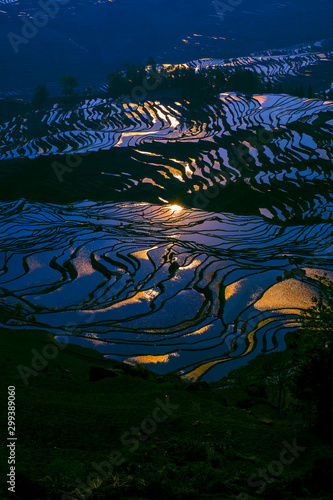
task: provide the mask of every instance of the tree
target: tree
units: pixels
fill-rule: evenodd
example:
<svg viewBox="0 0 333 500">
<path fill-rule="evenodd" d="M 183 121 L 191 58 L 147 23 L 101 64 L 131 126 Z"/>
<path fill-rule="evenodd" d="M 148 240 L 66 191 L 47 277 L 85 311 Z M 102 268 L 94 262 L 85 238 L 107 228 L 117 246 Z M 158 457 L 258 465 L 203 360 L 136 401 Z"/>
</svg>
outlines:
<svg viewBox="0 0 333 500">
<path fill-rule="evenodd" d="M 262 91 L 263 87 L 262 83 L 261 78 L 258 73 L 249 69 L 244 69 L 238 68 L 229 76 L 227 88 L 232 91 L 236 91 L 253 94 L 254 93 L 258 93 Z"/>
<path fill-rule="evenodd" d="M 49 96 L 49 94 L 45 83 L 38 85 L 35 89 L 34 95 L 32 101 L 31 100 L 32 107 L 36 109 L 41 107 L 47 100 Z"/>
<path fill-rule="evenodd" d="M 115 73 L 111 73 L 107 76 L 108 90 L 110 97 L 118 97 L 122 95 L 123 94 L 129 93 L 130 89 L 129 88 L 129 84 L 128 79 L 124 76 L 122 72 L 118 71 Z"/>
<path fill-rule="evenodd" d="M 314 92 L 313 91 L 312 85 L 310 84 L 308 88 L 307 97 L 310 98 L 314 98 L 315 96 Z"/>
<path fill-rule="evenodd" d="M 73 98 L 74 94 L 74 89 L 79 85 L 77 80 L 75 77 L 71 76 L 63 76 L 59 81 L 59 82 L 62 86 L 62 91 L 63 95 L 69 99 L 69 100 Z"/>
<path fill-rule="evenodd" d="M 311 299 L 314 305 L 303 313 L 300 320 L 301 330 L 301 343 L 295 369 L 291 379 L 292 384 L 291 388 L 292 394 L 296 400 L 296 406 L 310 425 L 316 428 L 319 433 L 327 439 L 333 440 L 332 424 L 333 410 L 333 365 L 332 361 L 333 349 L 333 283 L 325 273 L 322 277 L 317 276 L 319 287 L 318 296 Z"/>
<path fill-rule="evenodd" d="M 234 380 L 238 386 L 253 396 L 268 396 L 272 401 L 281 410 L 284 408 L 286 396 L 286 389 L 289 383 L 290 374 L 293 369 L 291 359 L 292 353 L 287 350 L 260 354 L 246 365 L 231 371 L 229 374 L 229 378 Z"/>
<path fill-rule="evenodd" d="M 290 377 L 293 371 L 293 367 L 291 357 L 291 352 L 287 350 L 288 351 L 276 351 L 265 356 L 265 362 L 264 366 L 265 370 L 265 377 L 266 383 L 272 390 L 276 392 L 277 403 L 279 410 L 284 408 L 286 397 L 286 389 L 289 384 Z"/>
<path fill-rule="evenodd" d="M 329 351 L 332 351 L 333 343 L 333 283 L 327 276 L 327 272 L 322 276 L 315 275 L 319 285 L 318 296 L 312 298 L 312 303 L 315 304 L 302 313 L 300 320 L 301 328 L 304 334 L 305 345 L 311 348 L 318 346 L 324 348 L 328 348 Z"/>
<path fill-rule="evenodd" d="M 145 66 L 141 65 L 137 65 L 132 63 L 133 64 L 126 64 L 126 75 L 130 84 L 132 89 L 137 86 L 141 86 L 143 83 L 145 76 L 146 78 L 146 73 Z"/>
<path fill-rule="evenodd" d="M 147 66 L 152 68 L 151 69 L 155 72 L 156 70 L 156 62 L 153 58 L 153 57 L 150 56 L 147 61 Z"/>
<path fill-rule="evenodd" d="M 223 92 L 225 89 L 227 79 L 225 74 L 221 68 L 215 68 L 214 72 L 213 73 L 213 77 L 215 81 L 215 89 L 217 93 Z"/>
</svg>

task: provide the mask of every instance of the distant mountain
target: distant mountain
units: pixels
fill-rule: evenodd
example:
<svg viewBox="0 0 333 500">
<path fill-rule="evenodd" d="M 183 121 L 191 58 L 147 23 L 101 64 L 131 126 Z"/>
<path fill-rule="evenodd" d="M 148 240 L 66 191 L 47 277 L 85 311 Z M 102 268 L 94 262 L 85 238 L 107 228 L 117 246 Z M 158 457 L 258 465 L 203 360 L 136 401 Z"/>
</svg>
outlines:
<svg viewBox="0 0 333 500">
<path fill-rule="evenodd" d="M 307 41 L 331 37 L 331 21 L 333 17 L 333 3 L 329 0 L 315 2 L 308 0 L 297 0 L 284 2 L 257 0 L 244 0 L 234 7 L 230 6 L 225 12 L 221 13 L 221 2 L 202 0 L 121 0 L 108 1 L 78 0 L 41 0 L 38 4 L 33 0 L 0 0 L 0 92 L 5 92 L 9 95 L 29 95 L 37 84 L 47 80 L 51 92 L 58 93 L 57 81 L 65 74 L 72 74 L 78 78 L 82 87 L 93 85 L 104 79 L 109 71 L 124 67 L 126 61 L 145 62 L 151 54 L 159 63 L 172 63 L 206 57 L 220 58 L 240 56 L 270 48 L 285 47 Z M 43 6 L 49 5 L 49 14 L 43 12 Z"/>
</svg>

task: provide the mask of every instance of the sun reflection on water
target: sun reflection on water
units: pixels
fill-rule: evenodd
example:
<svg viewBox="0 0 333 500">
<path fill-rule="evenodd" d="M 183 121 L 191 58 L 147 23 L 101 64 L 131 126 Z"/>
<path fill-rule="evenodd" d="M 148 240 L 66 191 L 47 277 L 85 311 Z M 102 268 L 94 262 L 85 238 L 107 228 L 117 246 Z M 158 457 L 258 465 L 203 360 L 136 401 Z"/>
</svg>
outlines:
<svg viewBox="0 0 333 500">
<path fill-rule="evenodd" d="M 179 205 L 175 204 L 168 206 L 168 208 L 172 211 L 172 215 L 174 213 L 180 213 L 183 209 L 184 208 Z"/>
</svg>

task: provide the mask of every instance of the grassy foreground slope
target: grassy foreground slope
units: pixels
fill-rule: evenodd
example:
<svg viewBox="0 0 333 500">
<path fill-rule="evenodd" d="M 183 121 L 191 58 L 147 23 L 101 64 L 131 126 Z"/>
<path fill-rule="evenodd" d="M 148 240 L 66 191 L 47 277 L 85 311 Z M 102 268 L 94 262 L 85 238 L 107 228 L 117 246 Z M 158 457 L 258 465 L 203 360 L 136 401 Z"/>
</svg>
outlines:
<svg viewBox="0 0 333 500">
<path fill-rule="evenodd" d="M 292 414 L 282 414 L 264 398 L 251 397 L 237 389 L 213 389 L 202 384 L 197 390 L 173 376 L 158 376 L 142 367 L 137 368 L 105 360 L 96 352 L 71 345 L 54 347 L 47 333 L 31 333 L 2 330 L 0 335 L 1 369 L 0 379 L 2 399 L 6 399 L 8 385 L 16 385 L 16 412 L 17 434 L 16 463 L 16 493 L 1 492 L 1 498 L 15 498 L 28 500 L 75 499 L 87 498 L 103 500 L 108 498 L 145 499 L 235 498 L 304 499 L 308 498 L 329 499 L 331 495 L 326 486 L 332 460 L 332 450 L 306 430 L 298 417 Z M 43 355 L 48 352 L 57 355 L 47 363 L 47 367 L 33 374 L 22 367 L 32 368 L 37 361 L 36 353 Z M 89 381 L 90 366 L 110 369 L 111 377 L 95 381 Z M 1 484 L 5 485 L 8 471 L 6 446 L 2 446 Z M 298 449 L 285 452 L 289 464 L 278 465 L 282 450 L 294 447 L 295 439 Z M 5 410 L 1 418 L 2 429 L 6 429 Z M 18 371 L 18 366 L 26 378 L 24 383 Z M 110 457 L 115 463 L 110 466 Z"/>
</svg>

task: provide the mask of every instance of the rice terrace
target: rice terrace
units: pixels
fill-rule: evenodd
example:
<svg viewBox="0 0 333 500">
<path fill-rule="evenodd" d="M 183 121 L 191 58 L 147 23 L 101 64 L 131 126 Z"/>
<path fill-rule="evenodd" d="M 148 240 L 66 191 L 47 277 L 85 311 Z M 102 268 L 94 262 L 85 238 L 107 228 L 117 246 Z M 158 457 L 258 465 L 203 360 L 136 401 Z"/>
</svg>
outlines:
<svg viewBox="0 0 333 500">
<path fill-rule="evenodd" d="M 1 498 L 33 500 L 128 499 L 331 499 L 332 440 L 333 252 L 333 39 L 331 35 L 332 3 L 291 0 L 282 4 L 260 0 L 171 2 L 160 0 L 64 1 L 0 0 L 0 295 L 1 389 L 9 404 L 2 415 L 4 434 Z"/>
</svg>

